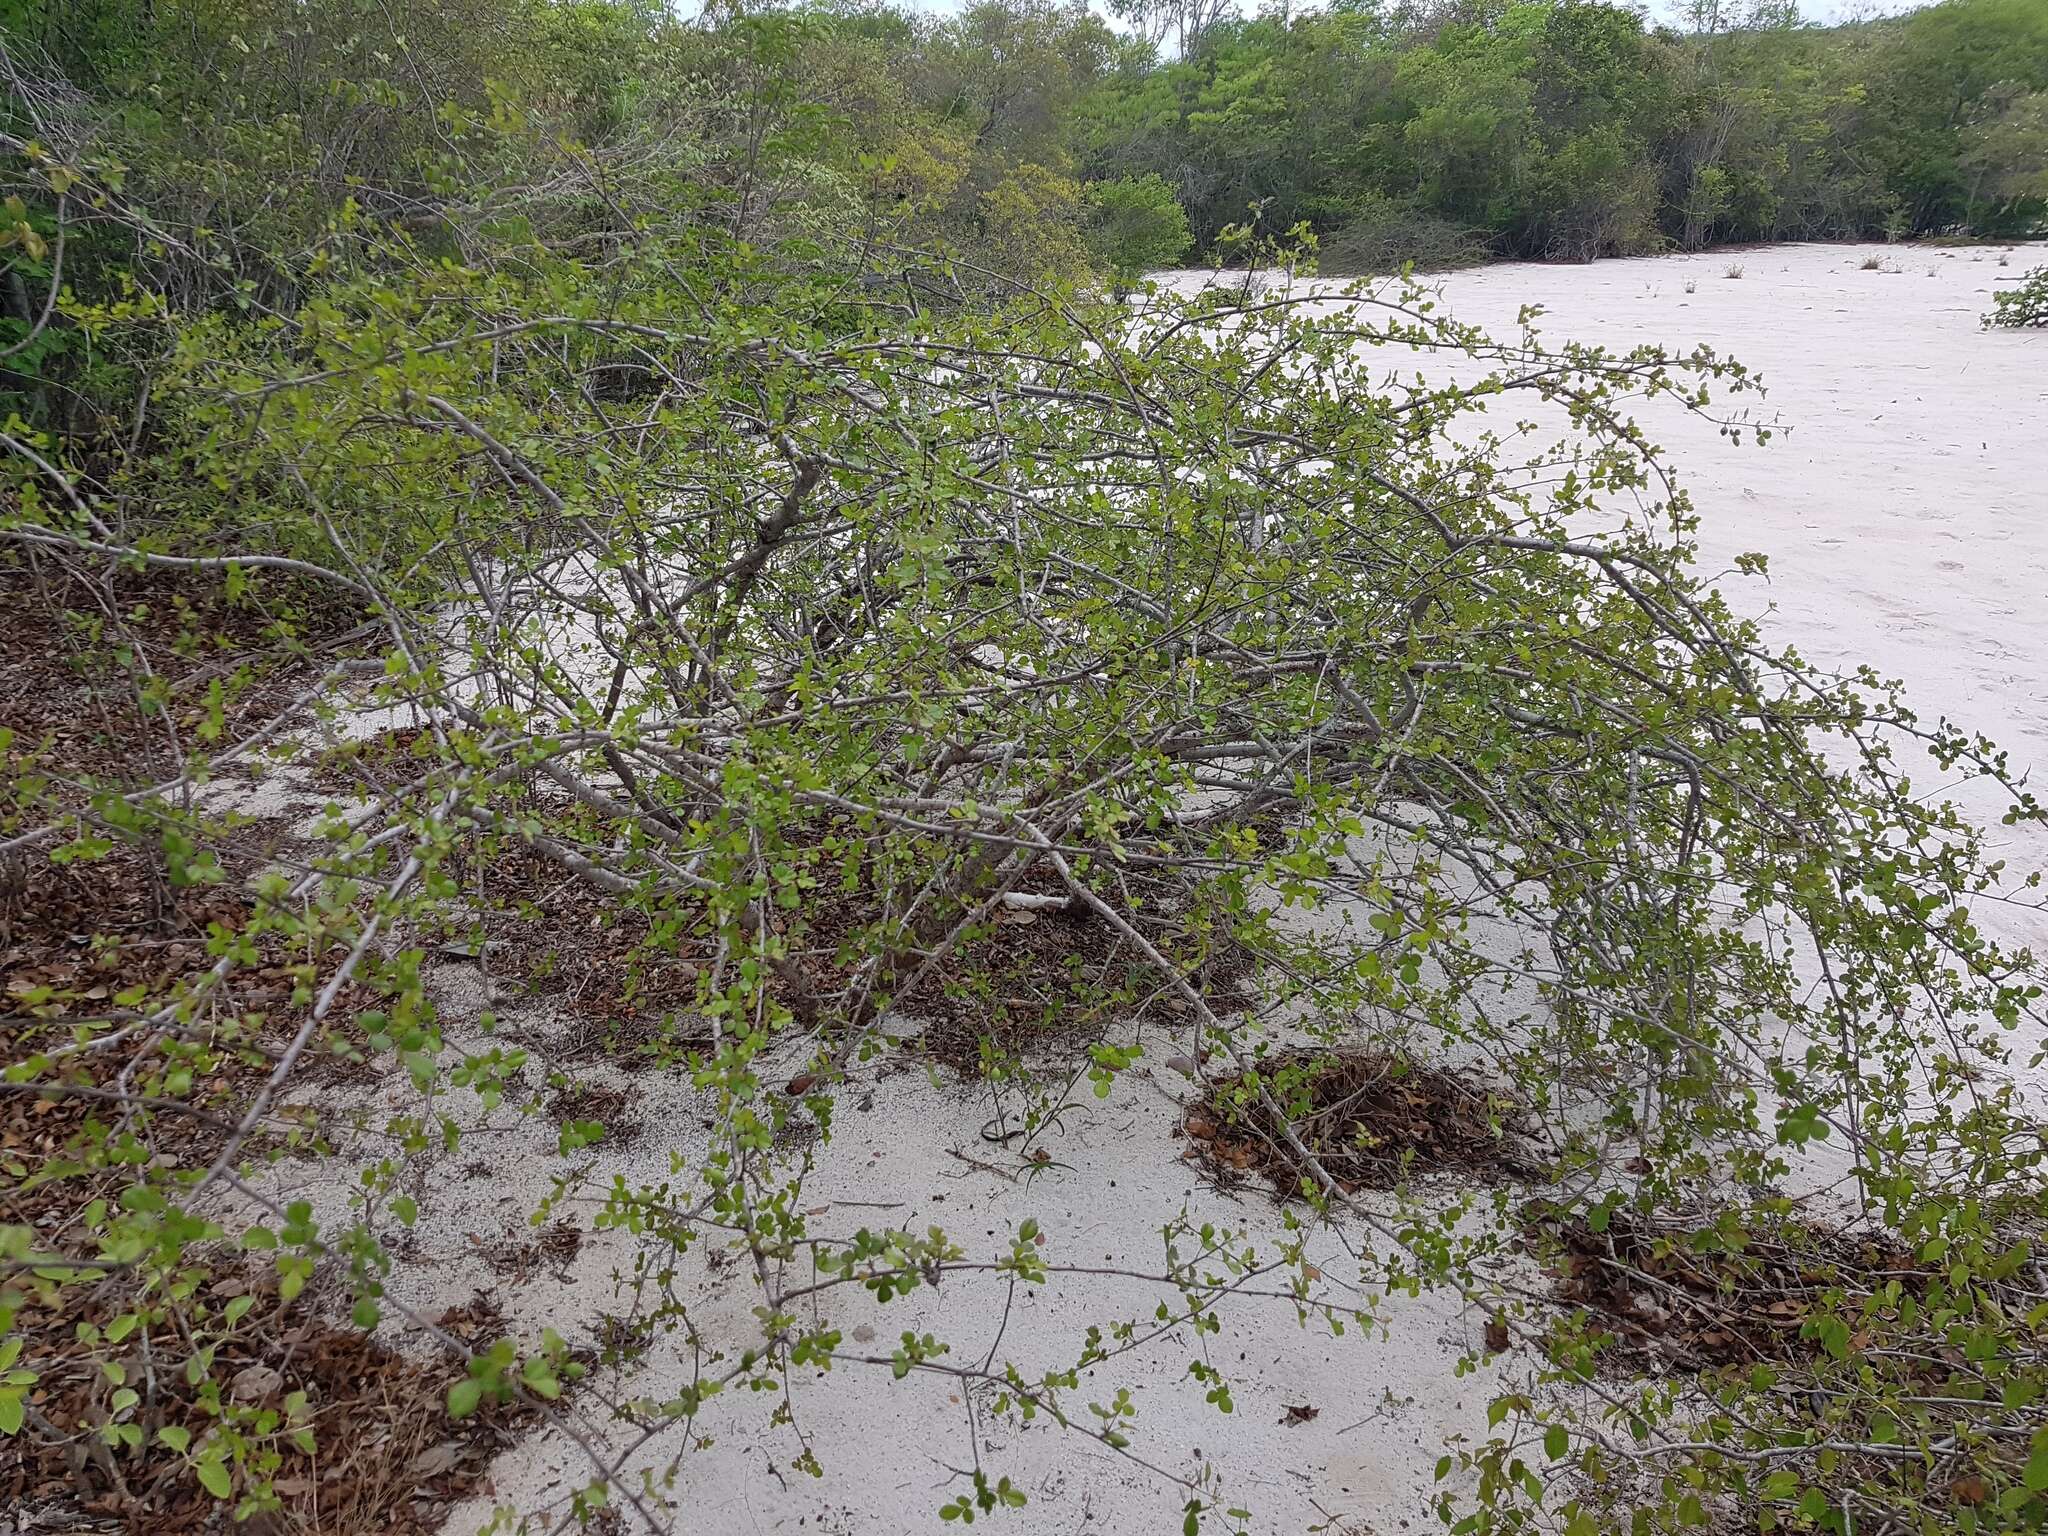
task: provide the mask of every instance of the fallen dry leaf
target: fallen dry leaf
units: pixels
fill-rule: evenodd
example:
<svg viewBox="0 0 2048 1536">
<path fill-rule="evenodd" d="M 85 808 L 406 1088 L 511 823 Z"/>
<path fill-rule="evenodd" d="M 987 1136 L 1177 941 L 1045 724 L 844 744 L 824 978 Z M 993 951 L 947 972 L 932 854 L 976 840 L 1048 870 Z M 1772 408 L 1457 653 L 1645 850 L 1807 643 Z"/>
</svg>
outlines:
<svg viewBox="0 0 2048 1536">
<path fill-rule="evenodd" d="M 414 1458 L 407 1469 L 415 1480 L 426 1481 L 442 1474 L 459 1464 L 464 1455 L 464 1448 L 458 1441 L 444 1440 L 429 1447 Z"/>
<path fill-rule="evenodd" d="M 237 1402 L 247 1404 L 260 1403 L 282 1390 L 285 1382 L 280 1372 L 266 1365 L 255 1364 L 244 1368 L 233 1377 L 230 1386 L 230 1396 Z"/>
</svg>

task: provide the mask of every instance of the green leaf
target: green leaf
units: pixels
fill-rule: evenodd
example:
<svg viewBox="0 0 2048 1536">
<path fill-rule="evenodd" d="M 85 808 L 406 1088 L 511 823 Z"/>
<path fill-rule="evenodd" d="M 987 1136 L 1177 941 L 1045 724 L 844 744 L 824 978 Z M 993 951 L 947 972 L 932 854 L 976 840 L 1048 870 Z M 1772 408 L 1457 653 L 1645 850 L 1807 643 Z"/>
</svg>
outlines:
<svg viewBox="0 0 2048 1536">
<path fill-rule="evenodd" d="M 2048 1444 L 2044 1444 L 2041 1448 L 2034 1450 L 2023 1468 L 2022 1479 L 2025 1487 L 2032 1492 L 2048 1491 Z"/>
<path fill-rule="evenodd" d="M 196 1476 L 203 1487 L 217 1498 L 225 1500 L 230 1497 L 232 1490 L 232 1479 L 228 1469 L 220 1460 L 209 1460 L 196 1463 L 194 1468 Z"/>
<path fill-rule="evenodd" d="M 522 1367 L 521 1375 L 523 1383 L 531 1390 L 544 1398 L 551 1400 L 559 1396 L 560 1387 L 550 1364 L 544 1357 L 536 1356 L 527 1360 Z"/>
<path fill-rule="evenodd" d="M 466 1417 L 475 1411 L 481 1401 L 482 1383 L 474 1378 L 468 1378 L 451 1387 L 448 1398 L 448 1409 L 451 1416 L 458 1419 Z"/>
</svg>

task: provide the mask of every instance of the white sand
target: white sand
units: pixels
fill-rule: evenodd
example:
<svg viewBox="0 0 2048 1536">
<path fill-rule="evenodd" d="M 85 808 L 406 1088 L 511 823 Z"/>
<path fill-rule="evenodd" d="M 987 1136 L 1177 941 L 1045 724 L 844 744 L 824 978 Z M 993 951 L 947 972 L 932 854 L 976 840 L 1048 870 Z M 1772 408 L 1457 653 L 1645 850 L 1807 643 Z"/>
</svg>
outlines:
<svg viewBox="0 0 2048 1536">
<path fill-rule="evenodd" d="M 1509 331 L 1520 305 L 1542 303 L 1549 336 L 1615 343 L 1706 341 L 1761 369 L 1787 435 L 1766 448 L 1731 448 L 1707 426 L 1673 417 L 1660 428 L 1699 504 L 1706 557 L 1718 568 L 1746 549 L 1771 555 L 1771 580 L 1729 577 L 1730 596 L 1743 611 L 1771 610 L 1769 635 L 1828 665 L 1867 660 L 1922 702 L 2009 742 L 2019 762 L 2048 760 L 2048 336 L 1979 332 L 1998 265 L 1998 251 L 1813 247 L 1565 267 L 1507 266 L 1444 281 L 1453 313 Z M 1075 1410 L 1129 1385 L 1139 1406 L 1132 1451 L 1181 1476 L 1211 1470 L 1254 1532 L 1392 1533 L 1430 1528 L 1431 1470 L 1449 1434 L 1481 1436 L 1494 1373 L 1454 1380 L 1451 1361 L 1477 1346 L 1484 1320 L 1437 1296 L 1389 1306 L 1390 1336 L 1334 1338 L 1283 1302 L 1231 1302 L 1206 1340 L 1183 1328 L 1088 1375 Z M 978 1413 L 950 1381 L 891 1383 L 887 1370 L 846 1366 L 793 1381 L 797 1426 L 770 1424 L 777 1397 L 734 1392 L 713 1401 L 693 1427 L 711 1443 L 686 1451 L 670 1432 L 633 1458 L 657 1477 L 673 1458 L 673 1528 L 693 1532 L 819 1531 L 881 1536 L 940 1529 L 937 1506 L 965 1490 L 977 1432 L 983 1464 L 1029 1494 L 1031 1510 L 999 1519 L 1043 1533 L 1177 1531 L 1184 1494 L 1096 1443 Z M 1043 1223 L 1049 1262 L 1156 1270 L 1162 1258 L 1158 1222 L 1176 1208 L 1244 1230 L 1265 1257 L 1288 1234 L 1262 1194 L 1228 1197 L 1200 1184 L 1170 1133 L 1188 1085 L 1159 1062 L 1176 1047 L 1149 1040 L 1148 1061 L 1104 1104 L 1082 1093 L 1040 1177 L 1019 1182 L 974 1165 L 1012 1162 L 981 1139 L 988 1099 L 905 1072 L 849 1086 L 839 1097 L 839 1132 L 802 1198 L 814 1233 L 843 1235 L 863 1226 L 945 1224 L 976 1258 L 995 1258 L 1025 1216 Z M 634 1242 L 618 1232 L 592 1233 L 566 1274 L 506 1283 L 482 1268 L 471 1245 L 518 1229 L 562 1169 L 551 1127 L 498 1113 L 420 1191 L 423 1262 L 404 1265 L 394 1290 L 429 1312 L 490 1286 L 519 1330 L 588 1338 L 602 1313 L 631 1310 L 613 1279 L 630 1271 Z M 1170 1288 L 1132 1281 L 1069 1281 L 1020 1292 L 1005 1327 L 1006 1283 L 964 1277 L 887 1308 L 839 1291 L 823 1311 L 854 1351 L 886 1354 L 904 1327 L 941 1333 L 958 1362 L 1013 1359 L 1029 1373 L 1072 1358 L 1087 1323 L 1147 1318 Z M 707 1133 L 687 1082 L 639 1077 L 645 1130 L 626 1151 L 598 1151 L 570 1215 L 584 1223 L 610 1176 L 651 1184 L 702 1153 Z M 680 1264 L 673 1285 L 706 1349 L 741 1348 L 753 1334 L 756 1291 L 743 1254 L 714 1262 L 700 1245 Z M 547 1527 L 588 1467 L 563 1436 L 543 1432 L 505 1454 L 494 1472 L 497 1496 Z M 681 1334 L 670 1334 L 612 1391 L 661 1399 L 689 1380 L 694 1366 Z M 1332 1300 L 1358 1271 L 1337 1233 L 1308 1239 Z M 1190 1358 L 1207 1359 L 1231 1376 L 1236 1411 L 1221 1416 L 1186 1373 Z M 450 1018 L 475 1014 L 474 973 L 456 967 L 441 979 Z M 508 1031 L 538 1041 L 552 1033 L 546 1016 L 510 1012 Z M 341 1195 L 325 1177 L 303 1191 L 338 1218 Z M 806 1440 L 826 1465 L 820 1481 L 791 1466 Z M 451 1530 L 478 1530 L 491 1514 L 481 1503 L 460 1513 Z M 588 1397 L 574 1417 L 602 1437 L 603 1411 Z M 2008 910 L 1992 926 L 2021 937 L 2028 916 Z M 1282 1424 L 1289 1404 L 1314 1407 L 1310 1423 Z M 489 1174 L 465 1181 L 459 1164 L 478 1156 Z M 1860 271 L 1874 252 L 1903 270 Z"/>
<path fill-rule="evenodd" d="M 1708 424 L 1665 407 L 1648 419 L 1700 512 L 1701 561 L 1740 613 L 1767 615 L 1767 639 L 1834 669 L 1869 663 L 1883 678 L 1902 680 L 1916 709 L 1991 735 L 2048 791 L 2048 333 L 1985 331 L 1978 324 L 1998 280 L 2011 281 L 2044 258 L 2040 248 L 1975 247 L 1936 249 L 1859 246 L 1791 246 L 1569 266 L 1510 265 L 1455 275 L 1440 282 L 1453 315 L 1510 334 L 1521 305 L 1541 304 L 1545 335 L 1625 348 L 1652 341 L 1683 349 L 1701 341 L 1761 372 L 1768 394 L 1750 408 L 1790 429 L 1763 446 L 1733 447 Z M 2048 867 L 2048 834 L 1999 832 L 2014 862 Z M 2048 947 L 2048 929 L 2020 914 L 1986 912 L 1986 922 L 2009 937 Z M 1770 556 L 1768 579 L 1733 573 L 1732 558 L 1749 550 Z M 1963 796 L 1966 809 L 1994 821 L 2004 806 L 1995 795 Z"/>
</svg>

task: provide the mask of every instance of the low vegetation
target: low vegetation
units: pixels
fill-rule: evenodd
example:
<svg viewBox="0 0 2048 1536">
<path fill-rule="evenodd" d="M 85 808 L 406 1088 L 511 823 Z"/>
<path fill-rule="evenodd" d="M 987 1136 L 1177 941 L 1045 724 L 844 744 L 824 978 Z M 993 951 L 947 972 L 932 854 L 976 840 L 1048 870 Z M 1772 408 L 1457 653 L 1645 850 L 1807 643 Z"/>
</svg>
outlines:
<svg viewBox="0 0 2048 1536">
<path fill-rule="evenodd" d="M 1993 309 L 1983 318 L 1986 326 L 2016 329 L 2048 326 L 2048 265 L 2029 273 L 2010 289 L 1993 292 Z"/>
</svg>

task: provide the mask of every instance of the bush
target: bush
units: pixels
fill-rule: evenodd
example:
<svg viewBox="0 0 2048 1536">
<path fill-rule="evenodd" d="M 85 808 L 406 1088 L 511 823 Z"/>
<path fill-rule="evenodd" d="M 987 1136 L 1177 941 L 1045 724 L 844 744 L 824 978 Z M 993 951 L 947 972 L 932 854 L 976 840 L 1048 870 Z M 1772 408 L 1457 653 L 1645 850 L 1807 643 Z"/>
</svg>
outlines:
<svg viewBox="0 0 2048 1536">
<path fill-rule="evenodd" d="M 1450 270 L 1483 264 L 1490 254 L 1487 234 L 1436 215 L 1412 200 L 1373 198 L 1358 208 L 1336 231 L 1322 238 L 1318 250 L 1318 264 L 1323 271 L 1341 275 L 1392 274 L 1411 266 L 1418 271 Z"/>
<path fill-rule="evenodd" d="M 1150 271 L 1172 266 L 1184 257 L 1193 241 L 1187 217 L 1169 185 L 1156 173 L 1142 177 L 1093 182 L 1084 188 L 1087 207 L 1086 237 L 1093 255 L 1109 269 L 1119 289 L 1127 289 Z"/>
<path fill-rule="evenodd" d="M 1982 319 L 1986 327 L 2013 328 L 2048 327 L 2048 265 L 2032 270 L 2014 289 L 1993 293 L 1993 307 Z"/>
<path fill-rule="evenodd" d="M 1657 249 L 1663 242 L 1656 223 L 1658 188 L 1654 172 L 1634 160 L 1631 150 L 1618 134 L 1610 131 L 1577 136 L 1553 152 L 1537 180 L 1531 213 L 1521 242 L 1538 246 L 1547 259 L 1581 262 L 1639 254 Z"/>
<path fill-rule="evenodd" d="M 1012 167 L 979 199 L 981 214 L 979 238 L 970 248 L 973 258 L 1004 285 L 1021 284 L 1049 277 L 1076 278 L 1087 274 L 1090 258 L 1081 236 L 1082 190 L 1078 183 L 1040 164 L 1024 163 Z"/>
<path fill-rule="evenodd" d="M 611 1186 L 597 1223 L 634 1239 L 638 1272 L 667 1275 L 719 1232 L 757 1246 L 731 1379 L 778 1396 L 822 1362 L 982 1391 L 1115 1454 L 1171 1423 L 1094 1422 L 1128 1295 L 1105 1283 L 1087 1328 L 1019 1331 L 1011 1358 L 912 1332 L 894 1359 L 847 1351 L 810 1298 L 865 1290 L 883 1305 L 938 1284 L 1097 1284 L 1067 1230 L 840 1230 L 796 1224 L 849 1065 L 895 1049 L 881 1024 L 953 994 L 1007 1006 L 989 945 L 1013 897 L 1065 907 L 1116 959 L 1074 968 L 1064 1008 L 1107 1023 L 1029 1101 L 1055 1121 L 1072 1091 L 1108 1098 L 1147 1053 L 1117 1023 L 1162 1000 L 1192 1062 L 1214 1057 L 1216 1134 L 1264 1145 L 1313 1216 L 1345 1223 L 1359 1266 L 1330 1285 L 1295 1252 L 1231 1254 L 1231 1275 L 1300 1277 L 1264 1294 L 1358 1338 L 1353 1295 L 1387 1283 L 1446 1289 L 1498 1319 L 1524 1304 L 1488 1259 L 1528 1241 L 1519 1205 L 1401 1187 L 1368 1204 L 1319 1090 L 1361 1044 L 1419 1061 L 1484 1058 L 1515 1088 L 1518 1130 L 1556 1180 L 1547 1221 L 1562 1235 L 1638 1230 L 1701 1254 L 1805 1250 L 1773 1191 L 1837 1146 L 1884 1242 L 1937 1266 L 1887 1291 L 1815 1285 L 1789 1358 L 1696 1395 L 1642 1392 L 1626 1423 L 1606 1416 L 1582 1316 L 1525 1326 L 1560 1391 L 1495 1399 L 1492 1438 L 1457 1451 L 1495 1506 L 1539 1498 L 1527 1447 L 1578 1470 L 1562 1528 L 1615 1530 L 1640 1476 L 1667 1478 L 1694 1503 L 1897 1512 L 1889 1528 L 1937 1529 L 1959 1481 L 2001 1509 L 2038 1505 L 2024 1434 L 2048 1384 L 2007 1214 L 2040 1205 L 2040 1151 L 2011 1092 L 1988 1084 L 2006 1030 L 2039 1024 L 2039 970 L 1979 932 L 1968 910 L 1996 873 L 1980 835 L 1893 770 L 1914 743 L 2041 817 L 1989 743 L 1912 717 L 1893 690 L 1772 651 L 1690 566 L 1691 510 L 1630 412 L 1748 388 L 1743 369 L 1712 354 L 1499 345 L 1395 290 L 1334 310 L 1323 293 L 1158 294 L 1137 316 L 1030 291 L 1003 309 L 897 316 L 847 298 L 862 251 L 806 245 L 813 267 L 688 226 L 654 237 L 643 214 L 602 266 L 522 247 L 464 267 L 394 262 L 314 295 L 301 313 L 192 332 L 157 392 L 225 529 L 295 518 L 307 576 L 376 603 L 380 697 L 426 716 L 391 787 L 298 875 L 268 874 L 190 977 L 23 977 L 9 1088 L 78 1105 L 61 1157 L 23 1151 L 17 1165 L 65 1218 L 0 1228 L 0 1323 L 34 1315 L 0 1402 L 88 1352 L 124 1371 L 120 1345 L 47 1320 L 131 1319 L 201 1391 L 190 1432 L 158 1450 L 132 1390 L 88 1397 L 63 1429 L 130 1447 L 126 1476 L 188 1477 L 264 1507 L 304 1449 L 215 1376 L 271 1314 L 216 1310 L 197 1275 L 235 1231 L 286 1300 L 322 1269 L 364 1329 L 401 1310 L 407 1229 L 453 1216 L 409 1179 L 467 1094 L 504 1096 L 516 1060 L 453 1047 L 426 993 L 419 936 L 470 918 L 463 861 L 518 852 L 614 921 L 706 958 L 677 1009 L 704 1026 L 690 1065 L 717 1134 L 656 1187 Z M 381 1054 L 428 1099 L 347 1211 L 268 1210 L 254 1179 L 277 1096 L 311 1057 L 341 1047 Z M 80 863 L 151 845 L 179 890 L 222 880 L 210 828 L 173 797 L 60 794 L 26 773 L 8 847 Z M 172 475 L 91 509 L 135 566 L 237 551 L 194 536 Z M 447 1399 L 456 1416 L 557 1393 L 577 1364 L 546 1338 L 537 1354 L 479 1341 Z M 90 569 L 109 546 L 69 513 L 31 506 L 0 525 L 10 541 Z M 1473 428 L 1506 392 L 1557 421 L 1558 441 L 1513 446 Z M 583 383 L 625 339 L 667 390 L 602 402 Z M 1241 1280 L 1198 1281 L 1178 1263 L 1154 1287 L 1161 1318 L 1203 1316 Z M 1476 364 L 1455 382 L 1389 379 L 1376 346 L 1421 346 Z M 1191 1343 L 1188 1390 L 1229 1412 L 1228 1381 Z M 770 1155 L 802 1110 L 822 1128 L 816 1154 Z M 1156 1213 L 1168 1243 L 1209 1243 L 1173 1196 Z M 1227 1002 L 1210 978 L 1227 962 L 1254 979 L 1257 1007 Z M 662 1306 L 644 1328 L 683 1348 L 695 1312 Z M 1835 1459 L 1815 1446 L 1865 1440 L 1916 1452 Z M 777 1048 L 809 1062 L 785 1089 L 760 1069 Z M 150 1154 L 186 1123 L 205 1107 L 183 1162 Z M 571 1117 L 564 1157 L 603 1129 Z"/>
</svg>

